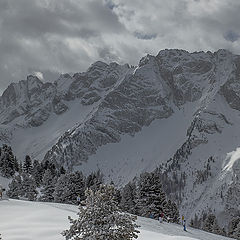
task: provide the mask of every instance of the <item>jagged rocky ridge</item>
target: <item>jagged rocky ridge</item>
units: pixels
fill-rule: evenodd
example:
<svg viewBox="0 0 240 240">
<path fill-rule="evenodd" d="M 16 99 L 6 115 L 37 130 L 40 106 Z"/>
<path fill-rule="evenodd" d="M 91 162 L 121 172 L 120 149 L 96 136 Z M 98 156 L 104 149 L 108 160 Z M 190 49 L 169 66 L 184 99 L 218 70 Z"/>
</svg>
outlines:
<svg viewBox="0 0 240 240">
<path fill-rule="evenodd" d="M 210 104 L 216 94 L 220 94 L 224 96 L 231 107 L 239 109 L 239 93 L 233 87 L 237 82 L 237 75 L 239 58 L 232 55 L 226 51 L 220 51 L 216 53 L 196 53 L 190 54 L 185 51 L 177 50 L 171 51 L 161 51 L 156 57 L 148 55 L 142 59 L 137 67 L 129 74 L 110 92 L 102 98 L 97 110 L 86 122 L 80 124 L 69 131 L 62 136 L 57 143 L 46 155 L 44 159 L 51 159 L 61 164 L 72 165 L 83 161 L 87 161 L 89 155 L 95 153 L 98 148 L 103 145 L 108 143 L 121 141 L 121 134 L 129 134 L 133 135 L 140 130 L 144 126 L 150 125 L 153 120 L 167 118 L 173 114 L 175 107 L 180 107 L 189 102 L 194 102 L 201 100 L 198 111 L 200 112 Z M 214 120 L 198 120 L 197 127 L 199 131 L 211 132 L 220 131 Z M 219 113 L 212 113 L 214 117 Z M 222 119 L 226 119 L 222 114 Z M 205 109 L 204 114 L 208 112 Z"/>
<path fill-rule="evenodd" d="M 196 212 L 215 208 L 219 214 L 223 214 L 227 207 L 235 214 L 238 210 L 239 199 L 232 200 L 230 196 L 235 191 L 238 195 L 237 160 L 233 162 L 231 153 L 236 152 L 240 141 L 239 119 L 240 103 L 240 57 L 225 50 L 220 50 L 214 53 L 208 52 L 196 52 L 192 53 L 182 50 L 163 50 L 156 56 L 148 55 L 141 59 L 137 67 L 132 67 L 115 63 L 108 64 L 101 62 L 96 62 L 85 72 L 72 75 L 66 74 L 61 75 L 54 83 L 44 83 L 34 76 L 30 76 L 25 80 L 10 85 L 4 92 L 0 100 L 0 137 L 2 142 L 11 144 L 20 155 L 26 152 L 34 157 L 54 162 L 70 169 L 79 168 L 85 170 L 92 167 L 99 168 L 110 178 L 123 183 L 130 179 L 143 170 L 151 170 L 162 164 L 170 178 L 172 174 L 179 175 L 184 172 L 187 177 L 184 189 L 170 194 L 180 194 L 182 210 L 190 217 Z M 148 147 L 154 144 L 158 146 L 156 142 L 151 141 L 151 134 L 141 136 L 142 132 L 155 132 L 159 127 L 164 134 L 159 133 L 159 147 L 152 158 L 141 157 L 141 153 L 152 150 Z M 125 140 L 135 144 L 142 152 L 135 158 L 130 154 L 128 149 L 134 146 L 123 147 Z M 116 146 L 121 146 L 120 151 L 115 151 L 113 156 L 109 157 L 107 152 Z M 139 139 L 146 137 L 145 145 L 138 145 Z M 182 134 L 180 138 L 178 132 L 169 134 L 173 131 L 180 130 Z M 132 168 L 132 176 L 127 173 L 128 168 Z M 126 152 L 126 160 L 122 156 L 122 151 Z M 166 149 L 171 145 L 171 151 Z M 160 142 L 165 140 L 165 145 Z"/>
</svg>

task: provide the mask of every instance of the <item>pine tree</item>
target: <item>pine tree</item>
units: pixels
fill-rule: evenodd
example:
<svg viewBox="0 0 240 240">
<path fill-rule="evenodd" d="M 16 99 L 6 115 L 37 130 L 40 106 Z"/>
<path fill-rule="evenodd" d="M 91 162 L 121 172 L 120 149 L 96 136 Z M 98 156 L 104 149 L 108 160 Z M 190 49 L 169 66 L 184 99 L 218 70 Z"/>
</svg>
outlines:
<svg viewBox="0 0 240 240">
<path fill-rule="evenodd" d="M 66 173 L 65 175 L 61 175 L 58 179 L 55 189 L 54 194 L 54 200 L 55 202 L 76 204 L 77 202 L 77 195 L 78 197 L 79 195 L 82 200 L 84 198 L 85 184 L 85 178 L 82 173 L 78 171 L 74 173 Z"/>
<path fill-rule="evenodd" d="M 122 196 L 120 204 L 122 210 L 131 213 L 135 214 L 136 197 L 136 184 L 134 182 L 130 182 L 124 186 L 121 193 Z"/>
<path fill-rule="evenodd" d="M 222 229 L 220 228 L 218 224 L 217 219 L 215 219 L 212 230 L 213 233 L 218 235 L 222 235 L 223 233 L 222 234 Z"/>
<path fill-rule="evenodd" d="M 72 190 L 68 188 L 69 184 L 68 182 L 69 180 L 69 172 L 68 174 L 62 175 L 58 178 L 53 195 L 54 197 L 54 202 L 64 203 L 68 203 L 69 197 L 69 192 Z M 66 198 L 67 196 L 67 200 Z"/>
<path fill-rule="evenodd" d="M 7 194 L 10 198 L 19 199 L 19 195 L 20 197 L 22 193 L 22 180 L 20 175 L 16 175 L 18 176 L 14 176 L 14 177 L 11 182 L 10 181 L 8 188 L 9 186 L 8 192 L 7 190 Z"/>
<path fill-rule="evenodd" d="M 102 183 L 103 185 L 103 175 L 100 171 L 99 169 L 97 172 L 94 172 L 89 175 L 86 180 L 86 188 L 89 188 L 93 190 L 94 191 L 98 190 L 98 188 L 99 188 Z"/>
<path fill-rule="evenodd" d="M 114 240 L 118 240 L 122 239 L 126 240 L 130 240 L 138 237 L 137 235 L 138 231 L 134 228 L 138 227 L 135 223 L 136 217 L 123 213 L 118 207 L 114 199 L 114 190 L 113 186 L 105 186 L 101 185 L 97 191 L 90 190 L 89 188 L 86 192 L 86 196 L 85 207 L 79 206 L 78 219 L 73 220 L 73 219 L 69 217 L 70 223 L 71 225 L 69 230 L 65 230 L 62 234 L 68 240 L 82 240 L 95 239 Z"/>
<path fill-rule="evenodd" d="M 237 227 L 240 223 L 240 217 L 235 217 L 237 218 L 232 219 L 229 224 L 228 229 L 228 236 L 230 237 L 234 237 L 235 229 L 236 231 Z"/>
<path fill-rule="evenodd" d="M 83 200 L 85 197 L 85 189 L 86 181 L 84 176 L 82 172 L 78 171 L 74 172 L 75 173 L 70 174 L 70 183 L 69 187 L 72 191 L 71 200 L 74 204 L 77 204 L 77 196 L 81 196 L 79 197 Z"/>
<path fill-rule="evenodd" d="M 3 145 L 2 150 L 1 148 L 0 161 L 0 169 L 1 175 L 8 178 L 12 177 L 15 173 L 15 172 L 19 170 L 18 167 L 18 163 L 15 156 L 13 154 L 11 147 L 7 146 L 8 145 Z"/>
<path fill-rule="evenodd" d="M 18 169 L 19 174 L 22 174 L 23 170 L 23 165 L 21 161 L 20 160 L 19 167 L 19 171 Z"/>
<path fill-rule="evenodd" d="M 23 164 L 23 171 L 28 174 L 31 174 L 32 168 L 32 161 L 29 155 L 26 155 L 25 160 Z"/>
<path fill-rule="evenodd" d="M 32 201 L 36 200 L 37 195 L 38 193 L 36 189 L 36 187 L 37 187 L 35 182 L 33 178 L 29 175 L 25 173 L 23 173 L 22 178 L 22 189 L 21 196 L 28 199 L 28 200 Z"/>
<path fill-rule="evenodd" d="M 220 226 L 219 228 L 216 217 L 214 214 L 209 214 L 206 218 L 203 223 L 203 230 L 210 232 L 219 234 L 220 230 Z"/>
<path fill-rule="evenodd" d="M 162 187 L 160 179 L 160 176 L 154 172 L 150 173 L 144 173 L 140 175 L 140 178 L 138 184 L 138 196 L 136 208 L 137 214 L 143 216 L 148 217 L 151 213 L 155 219 L 159 219 L 158 218 L 162 211 L 164 214 L 166 211 L 166 205 L 167 205 L 165 193 L 162 191 Z"/>
<path fill-rule="evenodd" d="M 168 217 L 169 218 L 171 222 L 178 223 L 179 221 L 179 212 L 176 204 L 170 200 L 168 200 L 168 201 L 165 208 L 165 213 L 166 217 Z"/>
<path fill-rule="evenodd" d="M 44 174 L 43 176 L 42 183 L 41 195 L 39 199 L 40 201 L 51 202 L 55 199 L 54 198 L 53 194 L 55 190 L 55 186 L 57 181 L 56 177 L 53 176 L 50 169 L 47 169 Z"/>
<path fill-rule="evenodd" d="M 114 199 L 119 206 L 120 203 L 122 198 L 121 191 L 115 187 L 115 185 L 113 181 L 111 181 L 110 186 L 111 184 L 114 188 L 115 189 L 114 194 Z"/>
<path fill-rule="evenodd" d="M 240 222 L 239 222 L 233 232 L 233 237 L 237 239 L 240 239 Z"/>
<path fill-rule="evenodd" d="M 39 187 L 41 184 L 44 172 L 44 170 L 42 166 L 39 162 L 40 161 L 34 160 L 33 163 L 31 174 L 34 179 L 37 186 Z"/>
</svg>

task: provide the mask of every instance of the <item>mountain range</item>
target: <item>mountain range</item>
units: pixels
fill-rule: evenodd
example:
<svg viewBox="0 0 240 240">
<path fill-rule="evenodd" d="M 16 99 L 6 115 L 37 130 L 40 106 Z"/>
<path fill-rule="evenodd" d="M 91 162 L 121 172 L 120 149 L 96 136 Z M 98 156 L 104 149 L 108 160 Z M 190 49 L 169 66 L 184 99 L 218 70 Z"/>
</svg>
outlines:
<svg viewBox="0 0 240 240">
<path fill-rule="evenodd" d="M 222 49 L 215 52 L 198 52 L 190 53 L 184 50 L 173 49 L 160 51 L 156 56 L 148 55 L 142 58 L 137 66 L 121 65 L 114 62 L 109 64 L 99 61 L 91 65 L 86 72 L 71 74 L 63 74 L 54 82 L 43 82 L 35 76 L 28 76 L 26 80 L 10 84 L 0 98 L 0 142 L 11 145 L 18 159 L 22 161 L 27 154 L 33 158 L 43 161 L 47 160 L 71 170 L 81 170 L 86 173 L 100 169 L 108 181 L 112 180 L 120 186 L 126 183 L 142 172 L 151 171 L 158 167 L 168 175 L 178 181 L 180 176 L 184 175 L 184 189 L 174 191 L 181 197 L 180 205 L 181 211 L 189 218 L 193 218 L 195 214 L 212 211 L 223 219 L 227 219 L 239 213 L 240 199 L 239 163 L 240 155 L 240 57 Z"/>
</svg>

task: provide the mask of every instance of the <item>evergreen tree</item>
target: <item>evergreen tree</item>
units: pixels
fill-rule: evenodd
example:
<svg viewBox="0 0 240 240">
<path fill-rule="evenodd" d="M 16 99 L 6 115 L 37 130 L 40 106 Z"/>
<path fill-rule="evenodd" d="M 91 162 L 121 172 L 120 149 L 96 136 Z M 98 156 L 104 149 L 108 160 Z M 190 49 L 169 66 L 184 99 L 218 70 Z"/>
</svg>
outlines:
<svg viewBox="0 0 240 240">
<path fill-rule="evenodd" d="M 136 210 L 138 215 L 148 217 L 151 213 L 155 219 L 159 219 L 158 218 L 161 212 L 165 213 L 166 211 L 166 205 L 167 205 L 165 193 L 162 191 L 162 187 L 160 179 L 160 176 L 154 172 L 150 173 L 144 173 L 140 175 L 140 178 L 138 184 L 138 196 Z"/>
<path fill-rule="evenodd" d="M 64 197 L 68 197 L 71 190 L 72 189 L 68 189 L 69 182 L 68 184 L 69 178 L 69 172 L 68 174 L 62 175 L 58 178 L 53 195 L 54 198 L 54 202 L 64 203 L 68 203 L 68 200 Z"/>
<path fill-rule="evenodd" d="M 22 174 L 23 170 L 23 165 L 21 161 L 20 160 L 19 167 L 19 171 L 18 169 L 19 174 Z"/>
<path fill-rule="evenodd" d="M 20 197 L 22 193 L 22 180 L 20 175 L 16 175 L 18 176 L 14 176 L 14 177 L 10 183 L 9 184 L 9 188 L 7 192 L 7 194 L 10 198 L 19 199 L 19 195 Z"/>
<path fill-rule="evenodd" d="M 102 183 L 103 185 L 103 175 L 100 171 L 99 169 L 97 172 L 94 172 L 89 175 L 86 180 L 86 188 L 89 188 L 93 190 L 94 191 L 98 190 L 98 188 L 99 188 Z"/>
<path fill-rule="evenodd" d="M 58 179 L 55 189 L 54 194 L 54 200 L 55 202 L 76 204 L 77 202 L 77 195 L 78 197 L 79 195 L 82 200 L 84 198 L 85 184 L 85 178 L 82 173 L 83 172 L 76 171 L 78 172 L 70 173 L 66 173 L 65 175 L 61 175 Z"/>
<path fill-rule="evenodd" d="M 47 169 L 44 174 L 43 176 L 42 183 L 41 195 L 39 199 L 40 201 L 51 202 L 55 199 L 54 198 L 53 194 L 55 190 L 55 186 L 57 181 L 56 177 L 53 176 L 50 169 Z"/>
<path fill-rule="evenodd" d="M 203 230 L 214 233 L 219 234 L 221 234 L 222 231 L 218 225 L 216 217 L 214 214 L 209 214 L 206 218 L 203 223 Z"/>
<path fill-rule="evenodd" d="M 118 205 L 120 204 L 122 196 L 121 195 L 121 191 L 119 189 L 115 188 L 115 191 L 114 198 Z"/>
<path fill-rule="evenodd" d="M 0 169 L 1 175 L 8 178 L 13 176 L 15 173 L 15 172 L 19 170 L 18 167 L 18 163 L 16 159 L 16 157 L 14 157 L 11 147 L 7 146 L 8 145 L 3 145 L 3 146 L 0 152 L 1 152 L 0 157 Z"/>
<path fill-rule="evenodd" d="M 113 181 L 111 181 L 110 186 L 111 184 L 114 188 L 115 189 L 114 194 L 114 199 L 117 203 L 119 205 L 121 201 L 122 197 L 121 195 L 121 191 L 115 187 L 115 185 Z"/>
<path fill-rule="evenodd" d="M 86 180 L 82 172 L 78 171 L 74 172 L 75 173 L 70 174 L 70 186 L 68 186 L 72 189 L 73 195 L 72 193 L 72 198 L 71 198 L 73 203 L 77 204 L 77 196 L 81 196 L 79 197 L 83 200 L 85 196 L 85 190 Z"/>
<path fill-rule="evenodd" d="M 237 227 L 240 223 L 240 217 L 235 217 L 237 218 L 232 219 L 229 224 L 228 229 L 228 236 L 230 237 L 234 237 L 236 229 L 237 229 Z"/>
<path fill-rule="evenodd" d="M 172 202 L 172 221 L 175 223 L 179 223 L 180 215 L 179 214 L 179 210 L 175 202 Z"/>
<path fill-rule="evenodd" d="M 15 176 L 9 185 L 9 190 L 7 191 L 7 195 L 12 198 L 19 199 L 20 197 L 25 198 L 31 201 L 36 200 L 37 193 L 36 186 L 34 179 L 29 175 L 25 173 L 22 176 L 20 175 Z"/>
<path fill-rule="evenodd" d="M 29 155 L 26 155 L 23 165 L 23 172 L 28 173 L 26 174 L 31 174 L 32 168 L 32 161 Z"/>
<path fill-rule="evenodd" d="M 136 197 L 136 186 L 135 182 L 130 182 L 124 186 L 121 193 L 122 196 L 120 204 L 121 209 L 126 212 L 133 213 L 133 214 L 135 213 Z"/>
<path fill-rule="evenodd" d="M 114 199 L 114 190 L 113 186 L 105 186 L 101 185 L 97 191 L 90 190 L 89 188 L 86 192 L 86 196 L 85 207 L 79 206 L 78 219 L 73 220 L 73 219 L 69 217 L 70 223 L 71 225 L 69 230 L 65 230 L 62 234 L 68 240 L 82 240 L 95 239 L 114 240 L 118 240 L 122 239 L 126 240 L 130 240 L 138 237 L 137 235 L 138 231 L 134 228 L 138 227 L 135 223 L 136 217 L 123 213 L 118 207 Z"/>
<path fill-rule="evenodd" d="M 179 221 L 179 212 L 176 204 L 170 200 L 168 200 L 168 201 L 165 208 L 165 213 L 166 217 L 168 217 L 169 218 L 171 222 L 178 223 Z"/>
<path fill-rule="evenodd" d="M 240 221 L 236 226 L 233 232 L 232 237 L 237 238 L 235 239 L 240 239 Z"/>
<path fill-rule="evenodd" d="M 219 226 L 217 220 L 217 218 L 214 222 L 212 232 L 215 234 L 219 235 L 223 235 L 222 230 Z"/>
<path fill-rule="evenodd" d="M 33 162 L 32 171 L 31 169 L 31 174 L 34 179 L 37 186 L 39 187 L 41 184 L 44 172 L 44 170 L 42 166 L 39 162 L 40 161 L 34 160 Z"/>
<path fill-rule="evenodd" d="M 21 196 L 28 199 L 28 200 L 32 201 L 36 200 L 37 195 L 38 193 L 36 189 L 36 187 L 37 187 L 35 182 L 33 178 L 29 175 L 25 173 L 22 176 L 22 191 Z"/>
</svg>

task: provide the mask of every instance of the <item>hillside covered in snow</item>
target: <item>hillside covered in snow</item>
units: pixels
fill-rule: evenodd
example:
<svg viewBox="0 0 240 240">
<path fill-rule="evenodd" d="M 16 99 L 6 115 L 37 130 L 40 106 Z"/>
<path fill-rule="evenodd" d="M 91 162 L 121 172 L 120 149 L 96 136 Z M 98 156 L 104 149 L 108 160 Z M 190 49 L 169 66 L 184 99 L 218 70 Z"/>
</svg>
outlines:
<svg viewBox="0 0 240 240">
<path fill-rule="evenodd" d="M 38 240 L 42 239 L 47 240 L 54 240 L 65 239 L 61 236 L 61 232 L 69 227 L 68 215 L 76 219 L 77 206 L 64 204 L 49 203 L 14 200 L 2 200 L 0 203 L 0 209 L 1 215 L 0 222 L 2 238 L 4 240 Z M 170 224 L 165 222 L 161 224 L 158 221 L 139 217 L 137 222 L 141 227 L 139 228 L 140 232 L 138 239 L 141 240 L 155 240 L 153 239 L 178 240 L 227 240 L 228 238 L 198 230 L 189 228 L 187 232 L 183 232 L 182 226 L 174 224 Z"/>
<path fill-rule="evenodd" d="M 240 57 L 225 50 L 214 52 L 196 52 L 192 53 L 182 50 L 161 50 L 157 56 L 148 55 L 142 58 L 137 66 L 122 65 L 111 63 L 96 62 L 85 72 L 73 74 L 63 74 L 54 82 L 44 83 L 34 76 L 29 76 L 18 83 L 13 83 L 5 90 L 0 98 L 0 142 L 10 144 L 19 160 L 23 160 L 26 154 L 41 161 L 49 161 L 71 170 L 78 169 L 87 174 L 94 170 L 100 169 L 108 181 L 112 180 L 121 187 L 143 171 L 152 171 L 157 167 L 161 168 L 164 175 L 175 184 L 168 187 L 166 181 L 164 187 L 170 198 L 177 199 L 181 212 L 190 220 L 196 213 L 199 217 L 205 212 L 212 212 L 222 219 L 227 219 L 239 214 L 240 198 L 239 164 L 240 154 Z"/>
</svg>

